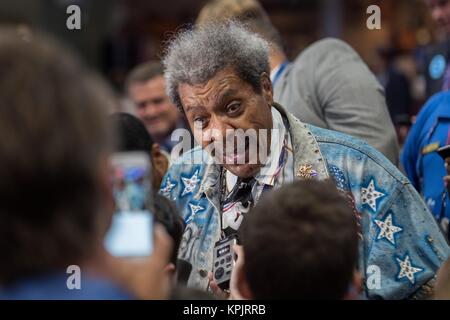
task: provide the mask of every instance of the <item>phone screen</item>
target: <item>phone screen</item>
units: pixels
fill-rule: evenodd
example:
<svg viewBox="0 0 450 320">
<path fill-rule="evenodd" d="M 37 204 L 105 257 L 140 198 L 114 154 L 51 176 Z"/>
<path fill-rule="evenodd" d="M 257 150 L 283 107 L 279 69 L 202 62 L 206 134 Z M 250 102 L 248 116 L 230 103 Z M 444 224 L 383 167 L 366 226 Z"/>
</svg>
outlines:
<svg viewBox="0 0 450 320">
<path fill-rule="evenodd" d="M 143 257 L 151 255 L 153 248 L 153 221 L 151 196 L 152 192 L 150 178 L 151 167 L 150 160 L 147 154 L 138 152 L 116 153 L 112 158 L 112 173 L 113 192 L 116 210 L 112 218 L 112 224 L 105 238 L 105 247 L 112 255 L 122 257 Z"/>
</svg>

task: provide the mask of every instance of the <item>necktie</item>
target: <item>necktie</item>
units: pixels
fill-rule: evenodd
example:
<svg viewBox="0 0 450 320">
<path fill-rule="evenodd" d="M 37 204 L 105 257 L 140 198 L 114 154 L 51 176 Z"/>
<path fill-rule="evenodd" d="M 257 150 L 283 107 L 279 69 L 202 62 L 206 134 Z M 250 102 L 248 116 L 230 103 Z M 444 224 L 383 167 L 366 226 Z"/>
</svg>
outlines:
<svg viewBox="0 0 450 320">
<path fill-rule="evenodd" d="M 235 185 L 229 194 L 225 199 L 222 206 L 222 229 L 226 236 L 236 234 L 243 219 L 245 214 L 253 207 L 254 203 L 252 192 L 254 185 L 255 187 L 256 180 L 253 176 L 249 178 L 239 178 Z"/>
</svg>

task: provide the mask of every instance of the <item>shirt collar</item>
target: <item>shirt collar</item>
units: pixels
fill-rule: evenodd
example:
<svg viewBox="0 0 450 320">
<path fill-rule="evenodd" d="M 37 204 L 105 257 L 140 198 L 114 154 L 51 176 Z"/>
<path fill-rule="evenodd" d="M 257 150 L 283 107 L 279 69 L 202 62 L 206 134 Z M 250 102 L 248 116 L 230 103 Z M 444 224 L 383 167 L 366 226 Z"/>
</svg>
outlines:
<svg viewBox="0 0 450 320">
<path fill-rule="evenodd" d="M 270 151 L 269 155 L 268 160 L 255 177 L 257 181 L 266 185 L 274 186 L 274 180 L 273 178 L 278 168 L 279 164 L 279 160 L 283 149 L 286 131 L 281 114 L 274 108 L 272 107 L 272 111 L 273 129 L 271 132 L 271 142 Z"/>
</svg>

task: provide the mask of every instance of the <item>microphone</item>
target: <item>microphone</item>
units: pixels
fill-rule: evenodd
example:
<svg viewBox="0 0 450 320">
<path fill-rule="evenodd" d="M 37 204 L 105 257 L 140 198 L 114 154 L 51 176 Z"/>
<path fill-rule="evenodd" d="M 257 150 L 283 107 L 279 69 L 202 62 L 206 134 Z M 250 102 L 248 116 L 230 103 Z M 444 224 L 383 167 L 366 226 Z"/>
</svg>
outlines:
<svg viewBox="0 0 450 320">
<path fill-rule="evenodd" d="M 192 265 L 188 261 L 180 259 L 177 259 L 177 281 L 179 285 L 187 285 L 188 280 L 191 272 L 192 270 Z"/>
</svg>

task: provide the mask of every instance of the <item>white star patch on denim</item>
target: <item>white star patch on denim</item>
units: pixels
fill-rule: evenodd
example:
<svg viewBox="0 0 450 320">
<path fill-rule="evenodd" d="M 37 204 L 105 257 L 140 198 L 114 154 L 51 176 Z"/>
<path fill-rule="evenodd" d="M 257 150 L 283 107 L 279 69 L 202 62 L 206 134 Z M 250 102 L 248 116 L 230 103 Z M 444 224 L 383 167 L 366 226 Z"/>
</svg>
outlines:
<svg viewBox="0 0 450 320">
<path fill-rule="evenodd" d="M 192 203 L 189 203 L 190 211 L 191 211 L 191 215 L 189 217 L 186 222 L 187 222 L 193 219 L 197 213 L 198 212 L 205 209 L 205 208 L 199 205 L 196 205 Z"/>
<path fill-rule="evenodd" d="M 401 227 L 393 225 L 393 221 L 392 214 L 390 214 L 383 220 L 375 220 L 375 222 L 380 229 L 380 230 L 377 237 L 378 240 L 381 239 L 385 238 L 387 240 L 395 246 L 395 234 L 402 231 L 403 230 Z"/>
<path fill-rule="evenodd" d="M 386 195 L 376 190 L 374 184 L 374 180 L 372 179 L 369 184 L 365 189 L 364 186 L 361 190 L 361 199 L 363 206 L 364 204 L 368 205 L 375 213 L 377 210 L 377 199 L 381 198 L 382 197 Z"/>
<path fill-rule="evenodd" d="M 397 279 L 405 278 L 406 277 L 413 285 L 415 282 L 415 274 L 424 270 L 422 268 L 414 267 L 411 263 L 410 258 L 407 254 L 404 259 L 405 260 L 402 260 L 398 258 L 396 258 L 398 264 L 400 268 L 399 274 L 397 275 Z"/>
<path fill-rule="evenodd" d="M 163 196 L 169 197 L 172 190 L 176 185 L 176 183 L 172 183 L 169 176 L 168 178 L 167 176 L 165 187 L 161 189 L 161 192 Z"/>
<path fill-rule="evenodd" d="M 186 178 L 182 177 L 182 181 L 184 185 L 184 189 L 181 195 L 182 196 L 193 192 L 195 188 L 199 181 L 198 174 L 198 169 L 191 178 Z"/>
</svg>

